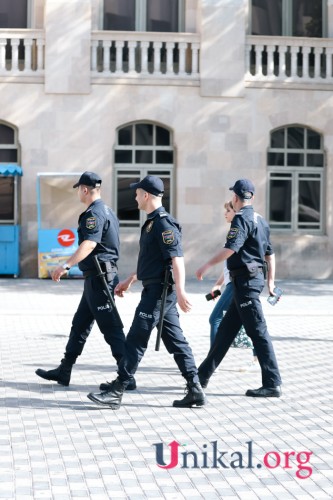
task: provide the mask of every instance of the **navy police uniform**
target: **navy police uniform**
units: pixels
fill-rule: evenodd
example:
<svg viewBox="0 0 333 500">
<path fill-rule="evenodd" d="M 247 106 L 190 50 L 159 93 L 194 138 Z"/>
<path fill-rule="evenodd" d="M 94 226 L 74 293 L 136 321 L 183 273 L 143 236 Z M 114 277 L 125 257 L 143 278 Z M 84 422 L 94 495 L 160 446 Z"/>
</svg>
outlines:
<svg viewBox="0 0 333 500">
<path fill-rule="evenodd" d="M 143 288 L 140 303 L 136 309 L 134 318 L 125 343 L 125 354 L 118 368 L 118 378 L 125 385 L 135 372 L 146 350 L 151 333 L 154 327 L 158 325 L 160 319 L 161 297 L 166 266 L 171 264 L 171 259 L 176 256 L 183 257 L 181 241 L 181 228 L 177 221 L 161 206 L 149 215 L 141 230 L 140 247 L 137 268 L 137 279 L 142 280 Z M 197 370 L 191 348 L 184 336 L 179 321 L 179 314 L 176 306 L 177 300 L 176 293 L 171 281 L 167 293 L 161 338 L 168 352 L 172 354 L 184 378 L 198 383 Z"/>
<path fill-rule="evenodd" d="M 117 262 L 119 257 L 119 221 L 114 213 L 101 199 L 97 199 L 80 215 L 78 223 L 78 239 L 80 244 L 86 239 L 97 243 L 95 249 L 83 260 L 79 263 L 79 267 L 85 277 L 83 294 L 77 310 L 73 318 L 70 336 L 66 348 L 65 359 L 72 362 L 82 353 L 86 340 L 90 333 L 95 320 L 106 341 L 110 346 L 112 353 L 118 364 L 123 355 L 125 338 L 122 326 L 113 311 L 103 287 L 102 280 L 97 275 L 97 270 L 93 258 L 96 254 L 103 270 L 107 272 L 106 276 L 109 288 L 113 296 L 115 286 L 118 284 Z"/>
<path fill-rule="evenodd" d="M 274 253 L 272 248 L 268 223 L 258 214 L 254 211 L 252 205 L 246 205 L 235 215 L 227 236 L 225 247 L 235 251 L 227 260 L 227 264 L 233 285 L 233 300 L 221 322 L 214 342 L 206 358 L 199 367 L 199 375 L 202 383 L 208 380 L 224 357 L 242 325 L 244 325 L 247 334 L 252 340 L 262 371 L 262 386 L 268 388 L 280 386 L 281 380 L 273 346 L 268 332 L 259 297 L 264 287 L 264 275 L 265 255 L 270 255 Z"/>
</svg>

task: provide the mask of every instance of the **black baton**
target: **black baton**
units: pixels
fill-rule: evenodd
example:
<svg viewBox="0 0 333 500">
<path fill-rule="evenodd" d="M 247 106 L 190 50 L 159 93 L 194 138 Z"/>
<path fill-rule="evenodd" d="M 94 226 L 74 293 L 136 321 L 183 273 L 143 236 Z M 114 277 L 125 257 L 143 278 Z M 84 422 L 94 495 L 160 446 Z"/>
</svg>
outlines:
<svg viewBox="0 0 333 500">
<path fill-rule="evenodd" d="M 160 317 L 159 322 L 157 334 L 155 347 L 155 351 L 159 351 L 162 332 L 163 322 L 164 318 L 165 306 L 168 288 L 170 286 L 169 279 L 171 271 L 170 265 L 165 269 L 165 273 L 163 285 L 163 289 L 161 299 Z"/>
<path fill-rule="evenodd" d="M 124 327 L 118 311 L 113 297 L 109 288 L 105 277 L 105 273 L 102 270 L 100 264 L 96 255 L 94 255 L 93 258 L 97 269 L 99 274 L 97 276 L 101 278 L 103 284 L 103 288 L 108 298 L 113 309 L 113 311 L 120 324 L 123 329 Z"/>
</svg>

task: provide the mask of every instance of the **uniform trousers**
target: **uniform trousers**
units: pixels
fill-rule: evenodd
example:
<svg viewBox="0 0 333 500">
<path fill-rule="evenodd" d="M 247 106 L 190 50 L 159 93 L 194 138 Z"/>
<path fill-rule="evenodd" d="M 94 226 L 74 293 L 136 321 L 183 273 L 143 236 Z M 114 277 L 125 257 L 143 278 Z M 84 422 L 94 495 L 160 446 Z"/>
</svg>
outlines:
<svg viewBox="0 0 333 500">
<path fill-rule="evenodd" d="M 210 349 L 206 358 L 199 367 L 199 376 L 202 381 L 207 381 L 221 362 L 229 349 L 241 326 L 243 324 L 247 334 L 252 340 L 261 369 L 262 373 L 262 387 L 275 387 L 281 385 L 281 379 L 272 343 L 268 332 L 259 297 L 264 287 L 264 278 L 262 272 L 258 272 L 257 277 L 252 277 L 244 275 L 239 276 L 232 279 L 233 289 L 233 299 L 228 309 L 221 322 L 213 344 Z"/>
<path fill-rule="evenodd" d="M 118 375 L 121 382 L 126 384 L 136 371 L 139 364 L 147 348 L 151 333 L 154 327 L 158 326 L 160 318 L 161 300 L 163 285 L 158 283 L 148 285 L 143 289 L 140 302 L 136 309 L 133 321 L 125 342 L 125 353 L 118 367 Z M 177 302 L 176 293 L 171 285 L 168 290 L 165 307 L 161 338 L 168 352 L 173 355 L 175 361 L 181 373 L 186 380 L 190 380 L 196 383 L 199 382 L 197 369 L 192 351 L 184 335 L 179 322 L 179 314 L 176 305 Z"/>
<path fill-rule="evenodd" d="M 72 325 L 68 342 L 66 346 L 65 359 L 74 362 L 78 356 L 82 353 L 84 346 L 94 324 L 95 320 L 108 345 L 110 346 L 112 354 L 118 364 L 124 353 L 125 336 L 122 327 L 113 311 L 112 307 L 103 288 L 102 280 L 96 276 L 89 276 L 84 279 L 84 289 L 80 303 L 72 321 Z M 116 269 L 112 272 L 111 281 L 107 284 L 113 296 L 115 286 L 119 281 Z"/>
</svg>

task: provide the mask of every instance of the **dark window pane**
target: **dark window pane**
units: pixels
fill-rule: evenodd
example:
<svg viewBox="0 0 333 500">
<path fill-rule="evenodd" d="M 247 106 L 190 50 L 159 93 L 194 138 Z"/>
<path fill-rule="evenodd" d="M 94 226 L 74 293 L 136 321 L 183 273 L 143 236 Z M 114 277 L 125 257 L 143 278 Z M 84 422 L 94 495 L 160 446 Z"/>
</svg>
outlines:
<svg viewBox="0 0 333 500">
<path fill-rule="evenodd" d="M 156 145 L 161 146 L 169 146 L 170 144 L 170 133 L 167 129 L 157 126 L 156 127 Z"/>
<path fill-rule="evenodd" d="M 291 222 L 291 180 L 270 180 L 270 197 L 269 218 L 270 222 Z"/>
<path fill-rule="evenodd" d="M 153 145 L 153 125 L 149 124 L 139 124 L 135 126 L 136 132 L 136 137 L 135 144 L 144 146 Z"/>
<path fill-rule="evenodd" d="M 178 32 L 178 0 L 147 0 L 147 31 L 164 32 Z"/>
<path fill-rule="evenodd" d="M 0 0 L 0 28 L 27 28 L 27 0 Z"/>
<path fill-rule="evenodd" d="M 324 165 L 324 155 L 322 154 L 307 154 L 307 166 L 312 167 L 323 167 Z"/>
<path fill-rule="evenodd" d="M 290 166 L 304 166 L 304 154 L 302 153 L 288 153 L 287 156 L 287 165 Z"/>
<path fill-rule="evenodd" d="M 292 36 L 318 37 L 322 37 L 322 0 L 293 0 L 293 27 Z"/>
<path fill-rule="evenodd" d="M 0 144 L 14 144 L 15 139 L 14 130 L 11 128 L 2 124 L 1 126 L 0 124 Z"/>
<path fill-rule="evenodd" d="M 115 150 L 115 163 L 132 163 L 132 151 L 128 150 Z"/>
<path fill-rule="evenodd" d="M 252 0 L 252 19 L 251 34 L 255 35 L 278 36 L 282 36 L 282 0 Z"/>
<path fill-rule="evenodd" d="M 17 163 L 17 150 L 15 149 L 0 149 L 0 163 Z"/>
<path fill-rule="evenodd" d="M 121 145 L 132 145 L 133 143 L 133 137 L 132 139 L 133 131 L 133 127 L 131 126 L 127 126 L 129 127 L 125 127 L 119 130 L 118 135 L 118 144 Z"/>
<path fill-rule="evenodd" d="M 104 30 L 112 30 L 131 31 L 135 31 L 135 0 L 104 0 L 104 24 L 103 26 Z"/>
<path fill-rule="evenodd" d="M 320 222 L 320 182 L 316 181 L 308 180 L 303 180 L 299 182 L 299 207 L 298 222 Z"/>
<path fill-rule="evenodd" d="M 285 129 L 279 129 L 271 134 L 271 148 L 285 148 L 285 140 L 284 142 L 285 134 Z"/>
<path fill-rule="evenodd" d="M 304 144 L 304 128 L 296 127 L 291 127 L 287 129 L 287 148 L 290 149 L 304 149 L 305 145 Z"/>
<path fill-rule="evenodd" d="M 321 135 L 316 132 L 313 131 L 308 129 L 307 132 L 307 148 L 310 149 L 321 149 Z"/>
<path fill-rule="evenodd" d="M 14 220 L 14 177 L 0 177 L 0 220 L 5 221 L 9 221 Z"/>
<path fill-rule="evenodd" d="M 142 150 L 138 150 L 140 151 L 135 151 L 135 162 L 141 164 L 148 163 L 152 163 L 153 161 L 153 156 L 152 151 Z"/>
<path fill-rule="evenodd" d="M 284 153 L 268 153 L 268 165 L 271 166 L 284 166 Z"/>
<path fill-rule="evenodd" d="M 159 164 L 172 164 L 173 162 L 173 151 L 156 151 L 156 163 Z"/>
<path fill-rule="evenodd" d="M 140 217 L 137 203 L 135 200 L 136 195 L 134 190 L 129 187 L 131 183 L 140 181 L 139 177 L 137 178 L 130 177 L 128 178 L 118 178 L 117 185 L 118 192 L 117 193 L 118 197 L 117 210 L 117 214 L 120 221 L 139 221 Z"/>
</svg>

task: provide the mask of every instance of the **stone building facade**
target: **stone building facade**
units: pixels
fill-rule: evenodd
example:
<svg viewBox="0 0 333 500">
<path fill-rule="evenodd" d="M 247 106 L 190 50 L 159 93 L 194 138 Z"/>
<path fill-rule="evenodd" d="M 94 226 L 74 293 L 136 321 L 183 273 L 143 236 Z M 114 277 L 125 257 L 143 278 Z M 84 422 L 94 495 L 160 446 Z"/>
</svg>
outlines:
<svg viewBox="0 0 333 500">
<path fill-rule="evenodd" d="M 133 269 L 138 248 L 140 217 L 128 188 L 128 183 L 148 173 L 160 175 L 167 185 L 166 205 L 182 224 L 187 275 L 194 276 L 195 269 L 225 241 L 226 229 L 223 204 L 231 198 L 228 188 L 240 177 L 251 178 L 256 186 L 255 209 L 270 220 L 277 259 L 277 277 L 282 278 L 333 278 L 333 63 L 333 0 L 314 0 L 309 3 L 321 8 L 319 15 L 304 1 L 295 2 L 290 30 L 267 27 L 274 13 L 269 12 L 270 1 L 242 0 L 171 0 L 158 8 L 149 0 L 126 1 L 80 0 L 26 0 L 26 27 L 12 27 L 16 21 L 1 21 L 17 5 L 15 0 L 7 3 L 0 13 L 0 166 L 11 158 L 1 153 L 4 148 L 1 131 L 14 130 L 17 161 L 23 169 L 19 203 L 21 233 L 20 250 L 21 277 L 37 277 L 37 229 L 36 182 L 40 173 L 73 173 L 73 177 L 43 177 L 43 227 L 75 227 L 81 208 L 71 188 L 72 180 L 84 170 L 96 170 L 103 178 L 103 199 L 115 209 L 121 221 L 122 254 L 119 267 L 122 276 Z M 282 26 L 291 17 L 280 10 Z M 277 1 L 282 10 L 286 3 Z M 209 276 L 220 273 L 216 268 Z"/>
</svg>

